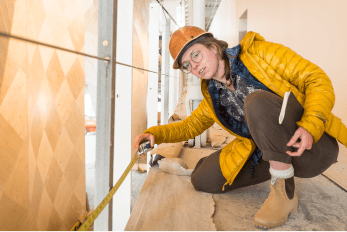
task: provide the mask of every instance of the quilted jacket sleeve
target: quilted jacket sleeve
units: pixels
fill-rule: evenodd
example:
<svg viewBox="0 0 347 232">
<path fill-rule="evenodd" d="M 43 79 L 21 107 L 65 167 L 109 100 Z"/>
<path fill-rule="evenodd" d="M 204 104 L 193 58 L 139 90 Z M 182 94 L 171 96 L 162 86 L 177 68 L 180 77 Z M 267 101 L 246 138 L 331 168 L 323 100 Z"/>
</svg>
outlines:
<svg viewBox="0 0 347 232">
<path fill-rule="evenodd" d="M 255 41 L 249 49 L 249 52 L 259 57 L 278 74 L 284 79 L 292 85 L 294 85 L 301 93 L 305 95 L 304 109 L 304 113 L 297 125 L 306 129 L 312 136 L 315 144 L 318 141 L 324 132 L 324 124 L 330 113 L 335 103 L 335 96 L 333 87 L 331 81 L 324 71 L 316 65 L 305 59 L 290 49 L 280 44 L 263 41 Z M 266 70 L 267 73 L 272 71 Z"/>
<path fill-rule="evenodd" d="M 213 125 L 214 121 L 211 117 L 208 111 L 207 102 L 205 98 L 199 105 L 197 109 L 193 111 L 191 115 L 181 122 L 158 126 L 152 127 L 143 132 L 145 133 L 150 133 L 155 136 L 155 144 L 167 143 L 171 143 L 183 141 L 187 141 L 188 139 L 192 139 L 202 133 L 207 129 Z"/>
</svg>

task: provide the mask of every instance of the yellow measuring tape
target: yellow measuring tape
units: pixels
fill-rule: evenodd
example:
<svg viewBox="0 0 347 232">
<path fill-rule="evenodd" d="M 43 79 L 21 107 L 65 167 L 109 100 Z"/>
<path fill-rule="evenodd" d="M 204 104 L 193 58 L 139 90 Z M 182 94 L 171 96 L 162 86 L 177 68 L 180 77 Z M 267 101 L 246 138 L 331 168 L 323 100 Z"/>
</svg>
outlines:
<svg viewBox="0 0 347 232">
<path fill-rule="evenodd" d="M 80 225 L 81 223 L 78 221 L 71 230 L 72 231 L 77 229 L 79 231 L 87 231 L 94 222 L 95 220 L 110 201 L 130 171 L 138 159 L 140 155 L 135 154 L 135 156 L 130 163 L 120 178 L 115 185 L 110 191 L 107 195 L 94 211 L 83 223 L 84 224 Z"/>
</svg>

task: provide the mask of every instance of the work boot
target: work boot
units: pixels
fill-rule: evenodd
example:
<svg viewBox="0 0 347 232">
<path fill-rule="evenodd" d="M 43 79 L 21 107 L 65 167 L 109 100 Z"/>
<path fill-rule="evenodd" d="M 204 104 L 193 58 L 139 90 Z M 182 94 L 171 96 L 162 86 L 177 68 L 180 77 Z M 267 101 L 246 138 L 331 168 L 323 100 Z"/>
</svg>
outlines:
<svg viewBox="0 0 347 232">
<path fill-rule="evenodd" d="M 256 214 L 254 220 L 255 225 L 262 228 L 274 228 L 285 224 L 290 214 L 292 214 L 297 210 L 298 206 L 298 198 L 295 190 L 294 177 L 294 170 L 291 166 L 292 172 L 284 178 L 279 178 L 274 175 L 277 171 L 270 168 L 270 172 L 272 176 L 270 187 L 271 191 L 268 197 L 260 209 Z M 278 175 L 282 177 L 283 175 Z"/>
</svg>

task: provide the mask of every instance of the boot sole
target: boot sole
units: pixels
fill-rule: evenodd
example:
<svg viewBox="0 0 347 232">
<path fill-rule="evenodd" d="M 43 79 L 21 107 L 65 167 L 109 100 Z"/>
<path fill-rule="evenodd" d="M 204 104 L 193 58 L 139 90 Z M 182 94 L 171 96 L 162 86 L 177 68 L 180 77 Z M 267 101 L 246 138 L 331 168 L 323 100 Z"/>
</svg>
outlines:
<svg viewBox="0 0 347 232">
<path fill-rule="evenodd" d="M 254 221 L 255 226 L 263 229 L 267 229 L 274 228 L 284 225 L 287 221 L 286 219 L 285 221 L 278 224 L 272 225 L 267 225 Z"/>
<path fill-rule="evenodd" d="M 298 203 L 290 212 L 288 215 L 288 216 L 286 220 L 274 225 L 266 225 L 261 223 L 254 220 L 255 227 L 256 226 L 260 228 L 265 229 L 275 228 L 283 225 L 287 222 L 289 217 L 296 212 L 298 208 Z"/>
</svg>

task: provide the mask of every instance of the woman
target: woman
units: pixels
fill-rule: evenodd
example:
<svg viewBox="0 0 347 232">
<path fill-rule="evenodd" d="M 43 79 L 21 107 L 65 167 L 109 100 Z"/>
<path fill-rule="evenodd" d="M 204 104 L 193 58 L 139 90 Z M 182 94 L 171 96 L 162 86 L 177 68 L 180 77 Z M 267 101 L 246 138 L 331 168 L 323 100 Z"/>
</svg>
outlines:
<svg viewBox="0 0 347 232">
<path fill-rule="evenodd" d="M 331 113 L 335 98 L 333 89 L 330 79 L 319 67 L 298 55 L 283 45 L 267 42 L 258 33 L 248 32 L 239 45 L 229 49 L 227 43 L 215 39 L 212 34 L 195 27 L 187 26 L 175 31 L 170 40 L 169 49 L 174 61 L 174 69 L 180 68 L 186 73 L 191 73 L 201 79 L 201 88 L 204 98 L 197 109 L 192 112 L 191 116 L 179 123 L 152 127 L 136 138 L 134 147 L 138 148 L 139 142 L 143 139 L 151 140 L 151 145 L 189 140 L 200 134 L 216 122 L 236 138 L 221 150 L 201 159 L 196 166 L 191 177 L 192 184 L 197 190 L 212 193 L 220 193 L 243 187 L 260 183 L 271 179 L 271 193 L 255 216 L 254 222 L 257 227 L 272 228 L 285 224 L 289 215 L 297 210 L 298 198 L 295 190 L 294 177 L 309 178 L 319 175 L 337 161 L 338 151 L 337 140 L 347 146 L 347 127 Z M 292 91 L 282 125 L 278 122 L 283 100 L 284 92 Z"/>
</svg>

